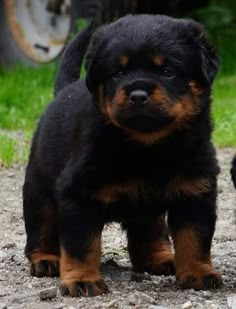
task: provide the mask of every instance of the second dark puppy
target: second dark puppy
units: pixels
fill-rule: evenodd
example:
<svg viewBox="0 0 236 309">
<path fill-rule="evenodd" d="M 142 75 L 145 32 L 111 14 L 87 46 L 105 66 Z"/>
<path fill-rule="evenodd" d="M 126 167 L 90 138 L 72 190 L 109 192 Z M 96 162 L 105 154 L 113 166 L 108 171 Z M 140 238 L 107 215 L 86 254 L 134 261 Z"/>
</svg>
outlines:
<svg viewBox="0 0 236 309">
<path fill-rule="evenodd" d="M 101 253 L 101 235 L 104 224 L 113 221 L 121 222 L 127 233 L 129 254 L 135 271 L 157 274 L 172 274 L 175 268 L 178 283 L 184 288 L 204 289 L 220 287 L 222 277 L 213 269 L 210 253 L 216 218 L 216 178 L 219 171 L 215 157 L 215 152 L 210 140 L 212 128 L 210 113 L 210 101 L 211 85 L 218 68 L 217 57 L 205 37 L 199 24 L 190 20 L 178 20 L 163 16 L 128 16 L 102 28 L 93 35 L 87 56 L 87 75 L 86 82 L 77 79 L 84 51 L 90 36 L 89 28 L 72 43 L 65 54 L 56 85 L 56 98 L 43 116 L 34 138 L 24 186 L 24 213 L 27 236 L 26 255 L 31 263 L 31 274 L 37 276 L 53 276 L 60 272 L 62 293 L 74 296 L 93 296 L 108 291 L 99 271 L 99 264 Z M 175 248 L 175 258 L 172 254 L 165 221 L 165 213 L 168 212 L 168 222 Z M 76 40 L 81 44 L 80 53 L 76 54 Z"/>
</svg>

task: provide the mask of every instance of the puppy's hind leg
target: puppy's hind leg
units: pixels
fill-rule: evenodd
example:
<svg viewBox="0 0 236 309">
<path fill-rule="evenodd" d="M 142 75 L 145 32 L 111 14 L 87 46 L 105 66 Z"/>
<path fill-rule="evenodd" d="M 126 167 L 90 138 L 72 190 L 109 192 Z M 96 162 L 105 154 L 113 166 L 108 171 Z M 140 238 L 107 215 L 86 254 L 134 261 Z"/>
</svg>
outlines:
<svg viewBox="0 0 236 309">
<path fill-rule="evenodd" d="M 171 251 L 171 245 L 168 237 L 168 233 L 164 214 L 158 218 L 138 223 L 133 223 L 127 224 L 123 227 L 127 229 L 128 245 L 128 249 L 131 261 L 135 272 L 148 272 L 157 275 L 171 275 L 175 273 L 174 262 L 174 257 Z"/>
<path fill-rule="evenodd" d="M 59 248 L 57 231 L 56 212 L 56 205 L 49 193 L 45 189 L 43 181 L 32 169 L 30 166 L 28 168 L 23 189 L 23 202 L 25 225 L 27 236 L 27 241 L 25 249 L 25 254 L 31 263 L 30 270 L 32 276 L 43 277 L 45 276 L 52 277 L 59 275 Z"/>
</svg>

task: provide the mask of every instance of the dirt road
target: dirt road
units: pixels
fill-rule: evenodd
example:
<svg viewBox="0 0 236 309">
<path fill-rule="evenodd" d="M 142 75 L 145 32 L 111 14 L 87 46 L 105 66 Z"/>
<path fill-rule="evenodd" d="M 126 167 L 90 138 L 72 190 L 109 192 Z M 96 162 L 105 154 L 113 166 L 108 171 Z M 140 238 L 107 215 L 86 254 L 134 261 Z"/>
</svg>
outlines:
<svg viewBox="0 0 236 309">
<path fill-rule="evenodd" d="M 28 263 L 23 254 L 25 238 L 22 210 L 21 188 L 23 183 L 24 167 L 18 167 L 6 170 L 0 170 L 0 309 L 5 308 L 4 304 L 9 308 L 29 308 L 33 309 L 62 308 L 140 308 L 185 308 L 207 308 L 211 309 L 222 308 L 229 308 L 230 301 L 235 301 L 233 308 L 236 308 L 236 231 L 235 225 L 236 195 L 229 177 L 229 163 L 235 150 L 225 149 L 218 152 L 219 159 L 222 170 L 219 181 L 218 212 L 219 216 L 212 251 L 214 264 L 223 276 L 224 285 L 219 291 L 201 291 L 197 292 L 192 290 L 182 291 L 176 286 L 174 277 L 159 277 L 146 274 L 138 277 L 131 272 L 127 252 L 125 248 L 125 236 L 120 230 L 118 225 L 111 225 L 105 228 L 103 239 L 103 261 L 106 265 L 102 267 L 105 280 L 111 290 L 108 295 L 87 299 L 62 298 L 59 293 L 49 301 L 40 301 L 39 293 L 43 288 L 58 287 L 58 279 L 45 278 L 41 279 L 30 277 Z M 230 298 L 233 294 L 235 298 Z"/>
</svg>

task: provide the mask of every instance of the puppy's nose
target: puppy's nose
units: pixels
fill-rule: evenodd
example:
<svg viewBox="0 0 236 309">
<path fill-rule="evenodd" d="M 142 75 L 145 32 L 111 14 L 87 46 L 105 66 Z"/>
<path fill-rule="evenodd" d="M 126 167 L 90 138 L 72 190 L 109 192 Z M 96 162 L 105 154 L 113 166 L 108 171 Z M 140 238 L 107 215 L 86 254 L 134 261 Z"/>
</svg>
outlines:
<svg viewBox="0 0 236 309">
<path fill-rule="evenodd" d="M 139 105 L 147 103 L 148 99 L 148 95 L 146 91 L 142 90 L 135 90 L 131 92 L 129 96 L 129 102 L 130 104 L 134 104 Z"/>
</svg>

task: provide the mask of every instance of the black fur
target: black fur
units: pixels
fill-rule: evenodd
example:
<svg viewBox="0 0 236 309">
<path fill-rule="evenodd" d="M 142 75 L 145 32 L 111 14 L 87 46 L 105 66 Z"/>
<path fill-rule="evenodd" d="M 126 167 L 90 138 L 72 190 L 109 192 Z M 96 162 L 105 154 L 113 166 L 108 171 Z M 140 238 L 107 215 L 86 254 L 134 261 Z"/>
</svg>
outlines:
<svg viewBox="0 0 236 309">
<path fill-rule="evenodd" d="M 24 185 L 24 213 L 27 236 L 26 255 L 31 259 L 32 253 L 39 250 L 59 256 L 59 243 L 75 259 L 82 262 L 86 260 L 93 239 L 100 234 L 105 223 L 113 221 L 121 222 L 132 239 L 148 244 L 162 236 L 153 233 L 153 226 L 158 217 L 168 212 L 169 227 L 173 236 L 186 228 L 190 228 L 196 232 L 200 250 L 199 255 L 209 255 L 216 217 L 216 178 L 219 171 L 211 141 L 212 126 L 210 112 L 210 101 L 211 85 L 218 68 L 218 60 L 212 48 L 205 37 L 199 24 L 190 20 L 178 20 L 163 16 L 142 15 L 125 17 L 109 25 L 104 26 L 93 35 L 87 57 L 87 73 L 86 82 L 78 79 L 78 74 L 89 38 L 91 29 L 76 38 L 65 53 L 56 83 L 56 99 L 51 103 L 42 117 L 34 137 Z M 129 106 L 115 115 L 120 125 L 116 126 L 101 109 L 106 100 L 112 105 L 117 89 L 124 89 L 127 96 L 138 87 L 150 94 L 158 83 L 171 100 L 170 108 L 183 97 L 194 97 L 189 85 L 189 81 L 195 81 L 201 91 L 197 96 L 199 108 L 184 125 L 175 129 L 165 136 L 150 144 L 143 143 L 130 137 L 127 128 L 139 133 L 149 133 L 164 129 L 173 119 L 167 119 L 168 111 L 156 110 L 155 106 L 133 113 Z M 134 200 L 125 194 L 118 194 L 118 199 L 107 205 L 97 199 L 98 191 L 112 184 L 120 184 L 136 180 L 143 184 L 138 190 L 138 197 Z M 182 192 L 170 194 L 168 184 L 177 177 L 184 179 L 208 179 L 209 189 L 198 195 L 189 195 Z M 152 57 L 160 53 L 165 55 L 168 70 L 164 71 L 162 66 L 157 69 L 152 63 Z M 129 60 L 127 67 L 121 67 L 118 60 L 120 55 L 126 55 Z M 216 287 L 219 283 L 213 275 L 213 283 L 209 286 L 200 283 L 200 288 Z M 77 56 L 73 46 L 82 44 Z M 44 214 L 48 211 L 54 213 L 51 217 Z M 99 88 L 102 84 L 102 98 Z M 187 287 L 196 287 L 190 283 Z"/>
<path fill-rule="evenodd" d="M 88 47 L 89 42 L 95 27 L 95 25 L 92 21 L 87 28 L 81 32 L 79 36 L 78 36 L 68 45 L 63 54 L 63 57 L 59 67 L 58 73 L 55 82 L 54 92 L 55 96 L 64 88 L 69 85 L 76 81 L 80 78 L 80 71 L 84 55 Z"/>
<path fill-rule="evenodd" d="M 232 161 L 231 171 L 230 169 L 230 171 L 232 180 L 235 188 L 236 188 L 236 156 L 235 156 Z"/>
</svg>

